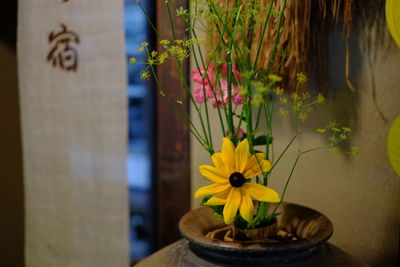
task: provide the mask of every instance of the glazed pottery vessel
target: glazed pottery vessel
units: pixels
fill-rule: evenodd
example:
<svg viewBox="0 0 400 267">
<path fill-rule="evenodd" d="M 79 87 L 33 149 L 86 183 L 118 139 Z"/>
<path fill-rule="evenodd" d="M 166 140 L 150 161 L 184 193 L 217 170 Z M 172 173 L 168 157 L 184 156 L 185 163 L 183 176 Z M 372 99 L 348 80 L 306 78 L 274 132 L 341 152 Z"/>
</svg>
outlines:
<svg viewBox="0 0 400 267">
<path fill-rule="evenodd" d="M 224 221 L 215 217 L 211 209 L 207 207 L 200 207 L 191 211 L 182 217 L 180 221 L 179 226 L 181 233 L 189 242 L 190 249 L 197 255 L 209 261 L 218 263 L 242 265 L 253 264 L 260 265 L 274 263 L 286 263 L 298 261 L 312 256 L 318 253 L 322 245 L 329 239 L 333 232 L 333 227 L 331 222 L 327 217 L 315 210 L 302 206 L 285 202 L 280 205 L 277 211 L 282 214 L 277 217 L 277 228 L 283 232 L 295 237 L 294 240 L 274 240 L 257 243 L 252 242 L 228 241 L 218 240 L 207 237 L 208 232 L 225 226 Z M 274 205 L 270 205 L 270 209 L 274 209 Z"/>
</svg>

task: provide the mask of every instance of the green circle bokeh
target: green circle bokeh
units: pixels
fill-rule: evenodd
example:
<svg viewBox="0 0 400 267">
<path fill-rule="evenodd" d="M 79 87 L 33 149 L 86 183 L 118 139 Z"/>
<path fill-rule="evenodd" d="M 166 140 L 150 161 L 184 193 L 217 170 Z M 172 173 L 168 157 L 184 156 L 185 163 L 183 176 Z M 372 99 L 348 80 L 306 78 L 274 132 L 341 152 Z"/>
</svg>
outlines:
<svg viewBox="0 0 400 267">
<path fill-rule="evenodd" d="M 389 132 L 387 142 L 387 151 L 389 160 L 396 174 L 400 177 L 400 116 L 398 116 L 394 121 L 391 126 Z"/>
</svg>

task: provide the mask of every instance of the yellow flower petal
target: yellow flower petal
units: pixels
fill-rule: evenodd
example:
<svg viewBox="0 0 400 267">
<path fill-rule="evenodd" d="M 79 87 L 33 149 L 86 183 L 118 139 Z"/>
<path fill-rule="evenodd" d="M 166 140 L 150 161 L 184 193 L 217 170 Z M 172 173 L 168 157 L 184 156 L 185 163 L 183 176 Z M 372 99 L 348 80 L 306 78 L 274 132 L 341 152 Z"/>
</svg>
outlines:
<svg viewBox="0 0 400 267">
<path fill-rule="evenodd" d="M 206 203 L 208 205 L 223 205 L 225 204 L 230 191 L 231 187 L 227 187 L 229 188 L 219 193 L 215 194 L 215 196 L 210 198 Z"/>
<path fill-rule="evenodd" d="M 222 151 L 222 158 L 224 162 L 226 169 L 232 172 L 236 171 L 235 170 L 235 148 L 233 144 L 229 138 L 223 138 Z"/>
<path fill-rule="evenodd" d="M 266 154 L 264 153 L 257 153 L 256 155 L 252 155 L 249 159 L 248 161 L 248 165 L 246 167 L 247 169 L 251 169 L 253 165 L 257 164 L 258 166 L 258 162 L 261 162 L 263 160 L 265 160 Z M 257 160 L 258 158 L 258 161 Z"/>
<path fill-rule="evenodd" d="M 219 198 L 224 199 L 226 200 L 230 192 L 231 186 L 229 187 L 224 191 L 220 192 L 216 194 L 214 195 Z"/>
<path fill-rule="evenodd" d="M 263 160 L 262 163 L 262 168 L 263 172 L 267 172 L 271 169 L 272 165 L 270 161 L 266 160 Z"/>
<path fill-rule="evenodd" d="M 205 204 L 210 205 L 224 205 L 226 203 L 226 199 L 224 199 L 218 198 L 214 196 L 215 197 L 211 197 Z"/>
<path fill-rule="evenodd" d="M 260 201 L 273 203 L 280 202 L 280 198 L 278 193 L 274 190 L 268 187 L 259 184 L 253 183 L 247 183 L 243 185 L 243 189 L 247 191 L 253 198 Z"/>
<path fill-rule="evenodd" d="M 247 222 L 251 222 L 252 218 L 253 220 L 254 212 L 254 206 L 252 200 L 250 196 L 245 189 L 241 188 L 241 202 L 239 210 L 241 215 Z"/>
<path fill-rule="evenodd" d="M 213 163 L 216 168 L 220 168 L 225 169 L 225 166 L 224 161 L 222 157 L 222 152 L 216 152 L 218 153 L 214 153 L 211 158 Z"/>
<path fill-rule="evenodd" d="M 247 164 L 245 173 L 244 174 L 245 178 L 250 178 L 255 176 L 263 172 L 268 172 L 271 168 L 271 163 L 267 160 L 265 160 L 265 154 L 263 153 L 257 153 L 256 157 L 253 155 L 250 159 Z"/>
<path fill-rule="evenodd" d="M 201 165 L 200 167 L 199 165 L 199 170 L 202 175 L 209 180 L 216 183 L 221 183 L 221 184 L 230 182 L 229 181 L 229 173 L 223 169 L 207 165 Z"/>
<path fill-rule="evenodd" d="M 232 224 L 234 220 L 236 214 L 241 202 L 241 195 L 240 190 L 241 189 L 232 187 L 229 194 L 225 205 L 223 210 L 223 214 L 224 220 L 227 225 Z"/>
<path fill-rule="evenodd" d="M 249 144 L 247 138 L 240 142 L 235 151 L 235 160 L 236 164 L 235 165 L 236 169 L 235 170 L 241 173 L 244 173 L 246 168 L 248 159 L 251 157 L 250 151 L 249 148 Z"/>
<path fill-rule="evenodd" d="M 258 164 L 256 165 L 258 166 L 254 165 L 253 164 L 253 168 L 249 168 L 244 174 L 244 177 L 247 178 L 251 178 L 258 175 L 262 173 L 262 171 Z"/>
<path fill-rule="evenodd" d="M 266 156 L 266 154 L 264 153 L 256 153 L 257 158 L 260 160 L 265 160 Z"/>
<path fill-rule="evenodd" d="M 218 193 L 223 191 L 229 188 L 230 186 L 230 184 L 221 184 L 216 183 L 206 186 L 200 188 L 195 192 L 194 197 L 197 198 L 203 197 L 208 195 Z"/>
</svg>

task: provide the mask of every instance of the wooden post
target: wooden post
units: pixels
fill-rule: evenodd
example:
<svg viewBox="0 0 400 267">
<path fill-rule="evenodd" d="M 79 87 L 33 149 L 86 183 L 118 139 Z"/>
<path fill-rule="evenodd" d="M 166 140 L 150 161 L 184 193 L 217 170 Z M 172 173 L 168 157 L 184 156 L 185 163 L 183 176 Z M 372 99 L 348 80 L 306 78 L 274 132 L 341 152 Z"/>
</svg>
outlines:
<svg viewBox="0 0 400 267">
<path fill-rule="evenodd" d="M 17 15 L 17 1 L 9 1 L 2 6 L 2 15 L 0 18 L 0 24 L 3 25 L 0 34 L 0 118 L 1 131 L 0 140 L 0 171 L 1 175 L 0 184 L 0 210 L 1 214 L 0 229 L 0 266 L 25 266 L 24 241 L 24 234 L 25 230 L 24 221 L 24 191 L 22 153 L 21 132 L 20 109 L 17 68 L 16 41 Z"/>
<path fill-rule="evenodd" d="M 189 132 L 177 116 L 171 109 L 159 93 L 157 99 L 157 145 L 156 180 L 158 203 L 158 247 L 160 248 L 181 238 L 178 228 L 179 219 L 190 209 L 190 145 Z M 188 100 L 186 96 L 182 99 L 180 93 L 180 73 L 177 64 L 172 60 L 167 60 L 167 62 L 158 67 L 157 72 L 161 86 L 174 101 L 174 104 L 179 105 L 175 100 L 182 100 L 185 106 L 184 107 L 189 113 L 189 107 Z M 172 33 L 169 20 L 168 11 L 164 0 L 156 0 L 156 19 L 157 27 L 162 37 L 172 41 Z M 171 7 L 171 16 L 176 29 L 175 34 L 177 39 L 185 39 L 186 35 L 184 22 L 176 16 L 175 8 Z M 187 8 L 187 0 L 175 0 L 177 8 L 181 6 Z M 184 70 L 186 76 L 188 73 L 188 64 L 185 64 Z M 158 43 L 158 51 L 161 47 Z"/>
</svg>

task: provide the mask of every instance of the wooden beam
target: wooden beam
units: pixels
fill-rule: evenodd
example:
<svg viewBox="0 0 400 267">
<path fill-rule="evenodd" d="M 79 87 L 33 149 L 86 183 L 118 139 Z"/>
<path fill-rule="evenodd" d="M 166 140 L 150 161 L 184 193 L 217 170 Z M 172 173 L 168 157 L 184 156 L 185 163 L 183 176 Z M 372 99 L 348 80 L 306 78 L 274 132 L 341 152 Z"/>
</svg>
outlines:
<svg viewBox="0 0 400 267">
<path fill-rule="evenodd" d="M 159 248 L 171 243 L 181 238 L 178 228 L 179 219 L 190 209 L 190 145 L 189 132 L 177 116 L 171 109 L 161 95 L 157 95 L 157 144 L 156 181 L 158 201 L 158 246 Z M 173 100 L 174 104 L 179 105 L 175 100 L 182 100 L 185 108 L 189 114 L 189 108 L 187 96 L 181 99 L 180 86 L 181 88 L 180 76 L 180 72 L 176 62 L 170 60 L 158 67 L 157 72 L 161 86 Z M 172 33 L 169 20 L 168 13 L 164 0 L 156 0 L 156 25 L 162 37 L 172 41 Z M 176 16 L 175 8 L 171 8 L 172 19 L 175 26 L 175 34 L 177 39 L 185 39 L 186 35 L 184 22 Z M 179 6 L 187 7 L 187 0 L 178 0 L 174 2 Z M 184 74 L 188 76 L 188 64 L 184 64 Z M 159 52 L 161 47 L 158 45 Z"/>
<path fill-rule="evenodd" d="M 0 171 L 1 175 L 0 184 L 0 212 L 1 216 L 0 227 L 0 266 L 25 266 L 24 242 L 24 234 L 25 230 L 24 219 L 24 195 L 23 168 L 20 111 L 18 84 L 17 62 L 16 47 L 17 11 L 18 1 L 9 1 L 2 6 L 0 20 L 2 27 L 0 34 L 0 69 L 1 73 L 0 82 L 0 123 L 1 127 L 0 144 Z"/>
</svg>

